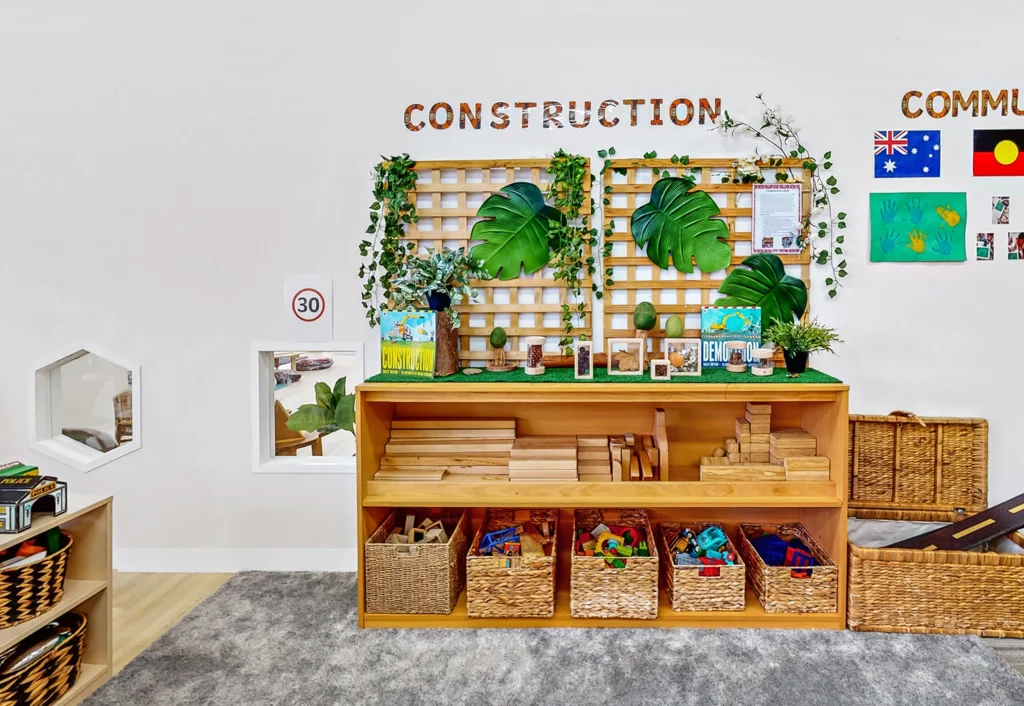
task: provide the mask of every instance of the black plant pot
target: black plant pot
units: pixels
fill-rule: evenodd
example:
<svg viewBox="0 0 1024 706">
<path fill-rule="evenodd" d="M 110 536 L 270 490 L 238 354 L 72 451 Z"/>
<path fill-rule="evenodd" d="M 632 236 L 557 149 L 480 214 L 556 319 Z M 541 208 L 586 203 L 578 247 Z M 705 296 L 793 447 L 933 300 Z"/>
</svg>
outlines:
<svg viewBox="0 0 1024 706">
<path fill-rule="evenodd" d="M 445 310 L 451 306 L 451 298 L 445 291 L 436 290 L 427 294 L 427 298 L 428 304 L 431 310 L 440 312 Z"/>
<path fill-rule="evenodd" d="M 809 355 L 808 352 L 791 352 L 784 349 L 783 352 L 787 370 L 791 375 L 797 375 L 806 372 Z"/>
</svg>

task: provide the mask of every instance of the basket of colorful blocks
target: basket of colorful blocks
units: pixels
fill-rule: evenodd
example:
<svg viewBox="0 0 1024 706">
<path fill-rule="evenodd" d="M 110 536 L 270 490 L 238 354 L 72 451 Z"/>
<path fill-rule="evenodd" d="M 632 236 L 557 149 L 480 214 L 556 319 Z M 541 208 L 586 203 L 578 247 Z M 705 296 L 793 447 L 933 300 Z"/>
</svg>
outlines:
<svg viewBox="0 0 1024 706">
<path fill-rule="evenodd" d="M 672 609 L 679 612 L 702 611 L 742 611 L 745 607 L 745 567 L 736 549 L 720 525 L 711 523 L 696 523 L 662 522 L 659 527 L 659 547 L 668 595 Z"/>
</svg>

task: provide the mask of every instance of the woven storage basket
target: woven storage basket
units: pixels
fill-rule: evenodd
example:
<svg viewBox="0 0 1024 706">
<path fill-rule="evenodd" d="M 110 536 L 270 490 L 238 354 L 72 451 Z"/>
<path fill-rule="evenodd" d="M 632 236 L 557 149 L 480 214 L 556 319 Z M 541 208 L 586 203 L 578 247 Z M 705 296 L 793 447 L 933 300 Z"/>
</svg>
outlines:
<svg viewBox="0 0 1024 706">
<path fill-rule="evenodd" d="M 64 545 L 60 550 L 40 561 L 26 566 L 0 570 L 0 629 L 14 626 L 32 619 L 52 609 L 63 598 L 66 569 L 73 543 L 71 536 L 62 532 Z"/>
<path fill-rule="evenodd" d="M 1024 638 L 1024 555 L 988 552 L 869 548 L 849 543 L 848 624 L 855 631 L 906 632 Z M 988 424 L 985 420 L 970 418 L 921 418 L 903 413 L 884 416 L 850 415 L 850 515 L 861 519 L 954 522 L 987 509 Z M 1009 533 L 1005 538 L 1024 546 L 1020 533 Z"/>
<path fill-rule="evenodd" d="M 550 557 L 519 557 L 519 566 L 506 568 L 503 557 L 479 555 L 479 546 L 484 534 L 526 521 L 551 523 L 551 537 L 557 538 L 558 510 L 532 510 L 488 509 L 484 523 L 476 533 L 466 561 L 467 613 L 469 617 L 553 617 L 555 604 L 555 574 L 557 559 L 557 541 L 552 541 Z"/>
<path fill-rule="evenodd" d="M 86 618 L 82 614 L 71 612 L 63 615 L 60 622 L 70 624 L 74 620 L 73 634 L 67 640 L 35 663 L 17 672 L 0 677 L 0 704 L 8 704 L 20 706 L 46 706 L 57 701 L 72 687 L 79 678 L 86 631 Z"/>
<path fill-rule="evenodd" d="M 468 546 L 468 516 L 465 510 L 408 508 L 394 509 L 367 541 L 364 548 L 365 610 L 369 613 L 451 614 L 465 583 L 465 559 Z M 406 514 L 415 514 L 419 522 L 425 517 L 441 518 L 449 541 L 445 544 L 429 544 L 416 546 L 389 544 L 384 543 L 393 527 L 404 524 Z"/>
<path fill-rule="evenodd" d="M 572 539 L 570 611 L 572 617 L 588 618 L 627 618 L 656 619 L 658 612 L 658 552 L 646 511 L 639 509 L 608 510 L 590 509 L 579 509 L 575 511 Z M 650 557 L 631 557 L 625 560 L 625 568 L 617 569 L 610 566 L 603 557 L 578 556 L 575 551 L 575 540 L 578 528 L 589 530 L 601 523 L 643 528 L 650 553 Z"/>
<path fill-rule="evenodd" d="M 745 566 L 731 540 L 727 543 L 727 550 L 737 555 L 736 565 L 714 566 L 719 571 L 717 576 L 701 575 L 704 567 L 695 565 L 679 567 L 673 564 L 672 555 L 667 543 L 668 537 L 676 535 L 683 527 L 696 525 L 676 522 L 664 522 L 659 525 L 658 544 L 667 592 L 673 610 L 679 612 L 702 611 L 741 611 L 745 609 Z M 697 524 L 698 532 L 708 527 L 709 523 Z M 719 524 L 711 523 L 720 528 Z"/>
<path fill-rule="evenodd" d="M 747 566 L 747 577 L 752 588 L 767 613 L 837 613 L 838 585 L 838 568 L 822 548 L 799 523 L 784 525 L 756 524 L 739 524 L 737 547 Z M 767 566 L 748 539 L 763 531 L 777 534 L 784 538 L 795 537 L 804 543 L 815 558 L 816 564 L 809 568 L 811 576 L 804 578 L 793 575 L 793 567 L 783 566 Z"/>
</svg>

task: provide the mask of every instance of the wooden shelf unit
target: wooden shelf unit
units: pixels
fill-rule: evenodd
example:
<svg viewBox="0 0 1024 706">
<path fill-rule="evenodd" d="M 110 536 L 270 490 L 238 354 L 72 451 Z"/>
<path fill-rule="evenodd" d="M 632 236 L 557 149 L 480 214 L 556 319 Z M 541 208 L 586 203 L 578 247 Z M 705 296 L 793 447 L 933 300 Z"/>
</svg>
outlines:
<svg viewBox="0 0 1024 706">
<path fill-rule="evenodd" d="M 359 627 L 613 627 L 636 626 L 685 627 L 761 627 L 841 629 L 845 628 L 848 405 L 848 387 L 841 384 L 778 383 L 707 384 L 536 383 L 367 383 L 357 387 L 357 494 L 359 509 Z M 838 612 L 826 614 L 767 614 L 748 592 L 747 608 L 741 612 L 675 613 L 664 598 L 656 620 L 575 619 L 568 615 L 572 511 L 579 507 L 648 508 L 653 526 L 663 521 L 720 521 L 734 538 L 737 523 L 778 523 L 800 521 L 839 566 Z M 464 594 L 451 615 L 375 615 L 364 612 L 362 546 L 392 507 L 471 507 L 474 533 L 487 507 L 539 507 L 560 509 L 559 564 L 555 573 L 558 586 L 555 616 L 550 619 L 470 619 L 466 615 Z M 463 478 L 433 482 L 373 481 L 390 434 L 393 418 L 516 418 L 516 435 L 552 435 L 621 434 L 627 431 L 650 433 L 656 407 L 666 410 L 671 466 L 659 481 L 611 483 L 544 483 L 468 482 Z M 733 435 L 734 419 L 743 416 L 745 402 L 771 403 L 773 428 L 802 427 L 817 437 L 819 454 L 832 458 L 831 480 L 817 483 L 777 482 L 739 483 L 699 482 L 697 462 Z"/>
<path fill-rule="evenodd" d="M 112 498 L 73 494 L 69 496 L 68 512 L 57 517 L 47 514 L 34 515 L 31 529 L 18 534 L 0 536 L 0 550 L 11 547 L 58 526 L 73 536 L 74 542 L 67 569 L 64 597 L 52 610 L 29 621 L 0 631 L 0 651 L 5 650 L 68 611 L 75 610 L 84 614 L 87 620 L 82 669 L 78 680 L 54 706 L 73 706 L 80 703 L 111 676 L 113 660 L 112 619 L 113 615 L 112 584 Z"/>
</svg>

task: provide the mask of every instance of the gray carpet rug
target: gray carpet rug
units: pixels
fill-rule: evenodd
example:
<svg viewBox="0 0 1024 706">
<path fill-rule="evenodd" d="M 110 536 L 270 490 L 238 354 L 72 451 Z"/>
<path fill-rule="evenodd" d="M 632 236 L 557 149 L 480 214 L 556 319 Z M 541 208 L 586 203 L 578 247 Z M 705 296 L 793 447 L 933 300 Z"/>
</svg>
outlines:
<svg viewBox="0 0 1024 706">
<path fill-rule="evenodd" d="M 85 703 L 89 706 L 296 705 L 431 704 L 573 705 L 698 704 L 709 706 L 782 705 L 830 705 L 1001 706 L 1024 703 L 1024 679 L 977 638 L 817 631 L 610 629 L 459 630 L 357 630 L 355 575 L 319 573 L 244 573 L 233 578 L 125 668 Z"/>
</svg>

